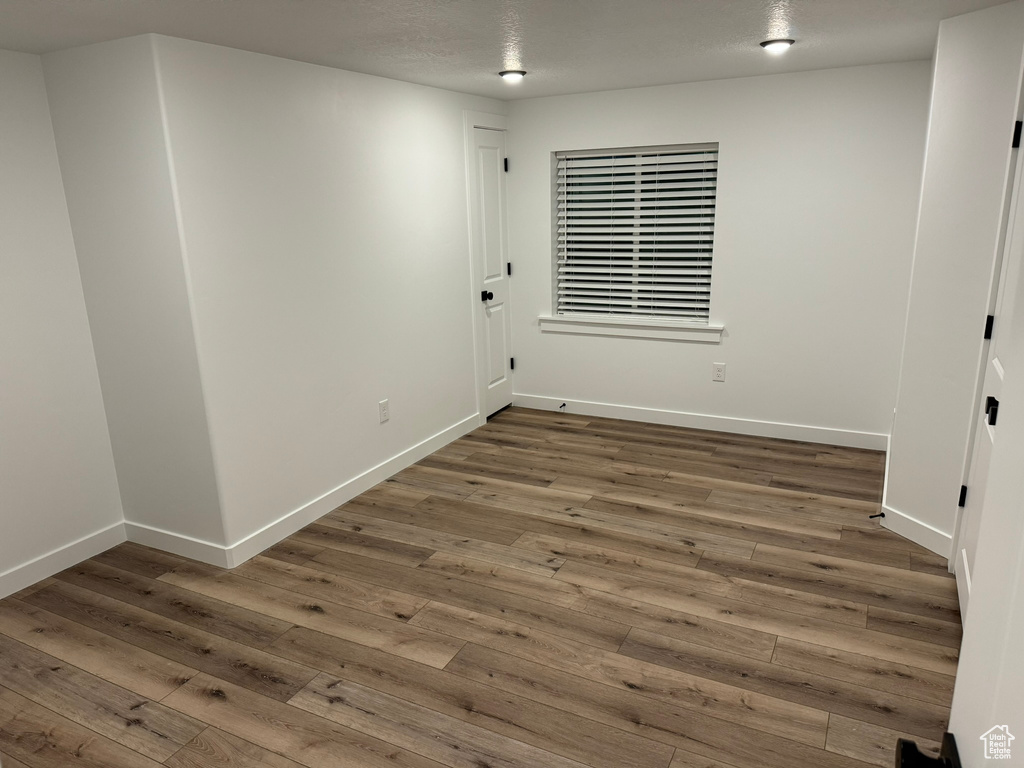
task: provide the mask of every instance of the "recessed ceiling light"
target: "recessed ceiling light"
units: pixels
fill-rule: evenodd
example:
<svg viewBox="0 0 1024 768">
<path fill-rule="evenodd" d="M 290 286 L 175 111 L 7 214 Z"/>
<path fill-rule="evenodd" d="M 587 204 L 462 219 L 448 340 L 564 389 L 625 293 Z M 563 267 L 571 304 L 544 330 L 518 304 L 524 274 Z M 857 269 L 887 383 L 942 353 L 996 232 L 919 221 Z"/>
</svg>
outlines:
<svg viewBox="0 0 1024 768">
<path fill-rule="evenodd" d="M 783 53 L 791 47 L 795 41 L 791 39 L 775 39 L 762 42 L 759 44 L 768 52 L 775 55 Z"/>
<path fill-rule="evenodd" d="M 522 70 L 506 70 L 498 73 L 506 82 L 513 83 L 517 83 L 523 80 L 524 76 L 528 73 Z"/>
</svg>

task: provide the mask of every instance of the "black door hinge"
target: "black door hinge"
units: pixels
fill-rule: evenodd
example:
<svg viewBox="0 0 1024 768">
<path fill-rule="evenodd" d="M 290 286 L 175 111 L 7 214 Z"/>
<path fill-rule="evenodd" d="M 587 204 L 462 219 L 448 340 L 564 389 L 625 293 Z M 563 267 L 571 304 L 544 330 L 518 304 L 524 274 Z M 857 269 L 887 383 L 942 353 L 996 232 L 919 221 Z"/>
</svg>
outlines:
<svg viewBox="0 0 1024 768">
<path fill-rule="evenodd" d="M 1021 121 L 1016 121 L 1014 129 L 1012 144 L 1012 148 L 1020 148 L 1021 139 L 1022 127 L 1024 127 L 1024 123 Z"/>
<path fill-rule="evenodd" d="M 994 397 L 988 395 L 986 402 L 985 410 L 987 417 L 987 423 L 991 426 L 996 426 L 999 405 L 999 401 Z"/>
<path fill-rule="evenodd" d="M 986 319 L 985 329 L 983 338 L 986 340 L 990 340 L 992 337 L 993 328 L 994 324 L 994 315 L 988 315 Z"/>
<path fill-rule="evenodd" d="M 515 369 L 515 361 L 514 357 L 510 359 L 510 369 L 513 370 Z"/>
<path fill-rule="evenodd" d="M 512 276 L 512 267 L 511 262 L 507 262 L 507 274 L 509 277 Z"/>
<path fill-rule="evenodd" d="M 967 485 L 962 485 L 960 489 L 958 504 L 958 507 L 964 507 L 966 502 L 967 492 Z"/>
<path fill-rule="evenodd" d="M 504 160 L 504 171 L 507 173 L 509 170 L 509 161 L 507 157 L 505 157 Z M 1018 129 L 1018 133 L 1016 135 L 1019 143 L 1019 127 Z M 1014 145 L 1017 146 L 1017 144 Z"/>
</svg>

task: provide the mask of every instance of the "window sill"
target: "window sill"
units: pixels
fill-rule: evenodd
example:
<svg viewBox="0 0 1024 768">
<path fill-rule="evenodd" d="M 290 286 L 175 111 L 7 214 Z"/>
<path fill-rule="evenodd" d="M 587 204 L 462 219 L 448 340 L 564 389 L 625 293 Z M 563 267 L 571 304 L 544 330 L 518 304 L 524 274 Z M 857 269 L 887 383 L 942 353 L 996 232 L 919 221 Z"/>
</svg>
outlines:
<svg viewBox="0 0 1024 768">
<path fill-rule="evenodd" d="M 592 335 L 716 344 L 720 343 L 724 330 L 724 325 L 701 325 L 684 323 L 672 320 L 627 318 L 613 317 L 560 315 L 558 316 L 543 316 L 539 318 L 541 332 L 584 335 Z"/>
</svg>

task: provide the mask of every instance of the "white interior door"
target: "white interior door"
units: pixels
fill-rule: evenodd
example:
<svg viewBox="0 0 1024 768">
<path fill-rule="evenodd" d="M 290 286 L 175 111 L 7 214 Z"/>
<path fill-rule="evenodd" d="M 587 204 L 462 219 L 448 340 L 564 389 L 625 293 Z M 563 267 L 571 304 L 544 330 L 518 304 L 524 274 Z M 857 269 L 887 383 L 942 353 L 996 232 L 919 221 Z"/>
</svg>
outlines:
<svg viewBox="0 0 1024 768">
<path fill-rule="evenodd" d="M 998 436 L 998 406 L 1002 400 L 1006 358 L 1010 334 L 1010 320 L 1017 304 L 1022 262 L 1024 258 L 1024 200 L 1021 195 L 1021 166 L 1018 165 L 1010 207 L 994 315 L 992 338 L 987 350 L 981 388 L 967 485 L 968 489 L 964 510 L 960 517 L 954 553 L 954 564 L 962 614 L 966 617 L 970 600 L 982 513 L 985 507 L 992 452 Z"/>
<path fill-rule="evenodd" d="M 972 581 L 970 604 L 964 623 L 964 633 L 948 730 L 955 735 L 963 768 L 978 768 L 995 764 L 1008 767 L 1024 765 L 1024 754 L 1019 746 L 1024 735 L 1024 661 L 1020 652 L 1024 645 L 1024 515 L 1021 510 L 1024 493 L 1024 300 L 1024 272 L 1021 268 L 1021 245 L 1008 249 L 1009 264 L 1001 288 L 1002 297 L 993 337 L 993 359 L 999 363 L 1000 409 L 995 428 L 983 431 L 977 453 L 983 452 L 989 472 L 978 476 L 984 486 L 983 504 L 973 507 L 963 534 L 963 550 L 969 550 Z M 1011 743 L 1013 756 L 998 763 L 985 757 L 983 736 L 997 726 L 1005 726 L 1017 740 Z M 1024 220 L 1018 210 L 1014 229 L 1019 240 Z"/>
<path fill-rule="evenodd" d="M 476 283 L 474 297 L 479 315 L 480 340 L 477 353 L 478 379 L 481 388 L 480 403 L 483 414 L 489 415 L 510 404 L 513 398 L 510 299 L 510 281 L 508 272 L 505 179 L 505 131 L 486 128 L 473 127 L 473 164 L 470 170 L 470 191 L 472 207 L 471 237 Z"/>
</svg>

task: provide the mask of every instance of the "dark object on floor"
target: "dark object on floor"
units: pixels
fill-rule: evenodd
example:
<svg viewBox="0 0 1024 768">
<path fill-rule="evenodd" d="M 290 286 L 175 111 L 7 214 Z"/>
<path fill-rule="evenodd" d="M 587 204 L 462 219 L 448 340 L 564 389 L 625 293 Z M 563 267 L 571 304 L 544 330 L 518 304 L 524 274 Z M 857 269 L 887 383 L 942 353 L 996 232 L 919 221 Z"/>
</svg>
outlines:
<svg viewBox="0 0 1024 768">
<path fill-rule="evenodd" d="M 895 764 L 896 768 L 961 768 L 955 737 L 949 732 L 944 734 L 939 757 L 932 757 L 921 752 L 915 742 L 905 739 L 899 739 L 897 744 Z"/>
</svg>

